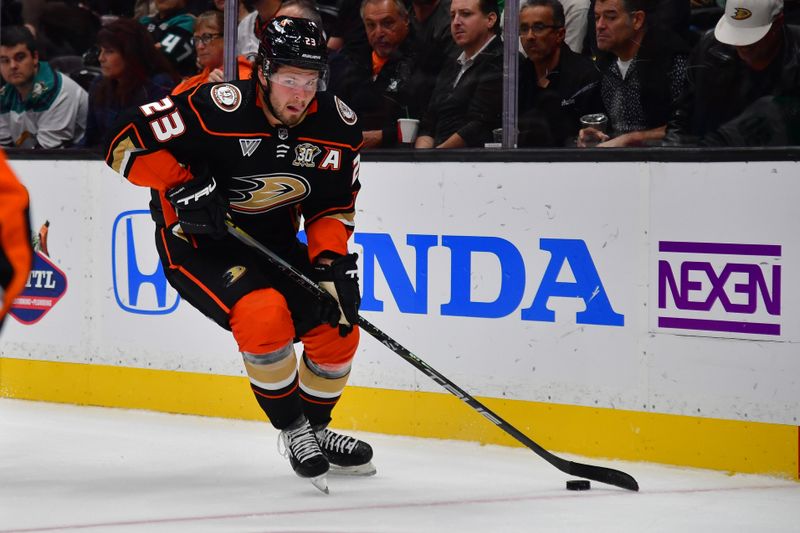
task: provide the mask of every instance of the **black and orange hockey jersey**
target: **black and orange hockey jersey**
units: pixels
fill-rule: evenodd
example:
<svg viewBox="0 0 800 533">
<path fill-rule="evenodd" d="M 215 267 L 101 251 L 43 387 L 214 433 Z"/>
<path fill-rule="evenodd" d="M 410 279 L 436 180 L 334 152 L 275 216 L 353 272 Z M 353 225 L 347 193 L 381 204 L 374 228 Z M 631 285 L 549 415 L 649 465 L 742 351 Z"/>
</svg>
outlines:
<svg viewBox="0 0 800 533">
<path fill-rule="evenodd" d="M 275 251 L 285 249 L 295 241 L 302 215 L 307 233 L 310 259 L 327 250 L 340 254 L 347 254 L 347 241 L 354 228 L 355 199 L 359 190 L 359 152 L 362 136 L 355 113 L 333 94 L 319 93 L 309 106 L 308 114 L 301 123 L 291 128 L 269 125 L 250 79 L 230 83 L 206 84 L 180 95 L 173 95 L 130 111 L 118 123 L 107 150 L 106 163 L 134 184 L 152 188 L 157 195 L 151 204 L 167 226 L 176 221 L 175 212 L 163 196 L 165 191 L 191 179 L 194 173 L 206 172 L 213 176 L 230 202 L 230 213 L 234 223 Z"/>
<path fill-rule="evenodd" d="M 6 161 L 4 152 L 0 149 L 0 288 L 0 321 L 5 316 L 14 300 L 24 289 L 33 260 L 33 252 L 31 242 L 31 233 L 28 212 L 29 201 L 27 190 L 17 179 Z"/>
</svg>

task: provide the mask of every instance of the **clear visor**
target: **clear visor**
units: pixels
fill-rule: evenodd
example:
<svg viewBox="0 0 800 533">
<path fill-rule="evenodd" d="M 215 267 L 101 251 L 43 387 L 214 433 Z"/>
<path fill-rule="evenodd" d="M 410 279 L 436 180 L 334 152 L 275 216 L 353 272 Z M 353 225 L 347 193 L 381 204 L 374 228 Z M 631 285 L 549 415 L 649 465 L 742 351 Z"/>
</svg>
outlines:
<svg viewBox="0 0 800 533">
<path fill-rule="evenodd" d="M 327 68 L 321 71 L 314 69 L 307 69 L 297 65 L 296 68 L 302 68 L 302 72 L 289 68 L 279 68 L 277 72 L 273 72 L 265 63 L 265 77 L 272 83 L 291 89 L 299 89 L 308 92 L 317 92 L 327 90 L 328 72 Z"/>
</svg>

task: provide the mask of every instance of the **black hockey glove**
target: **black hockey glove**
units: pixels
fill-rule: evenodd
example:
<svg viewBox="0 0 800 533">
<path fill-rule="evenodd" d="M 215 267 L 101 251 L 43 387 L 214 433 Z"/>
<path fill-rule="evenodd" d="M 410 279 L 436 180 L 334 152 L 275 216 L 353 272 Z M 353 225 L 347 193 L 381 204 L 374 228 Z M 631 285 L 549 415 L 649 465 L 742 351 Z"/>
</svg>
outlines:
<svg viewBox="0 0 800 533">
<path fill-rule="evenodd" d="M 314 277 L 321 287 L 332 295 L 338 301 L 338 306 L 322 304 L 321 319 L 333 327 L 339 324 L 339 334 L 343 337 L 347 336 L 358 323 L 358 315 L 361 299 L 359 289 L 359 281 L 357 263 L 358 255 L 354 253 L 337 257 L 330 265 L 318 264 L 314 265 Z"/>
<path fill-rule="evenodd" d="M 217 239 L 224 237 L 228 233 L 225 222 L 229 203 L 220 190 L 217 182 L 212 176 L 195 178 L 188 182 L 167 191 L 166 196 L 169 202 L 175 207 L 180 226 L 185 233 L 192 234 L 205 234 Z"/>
</svg>

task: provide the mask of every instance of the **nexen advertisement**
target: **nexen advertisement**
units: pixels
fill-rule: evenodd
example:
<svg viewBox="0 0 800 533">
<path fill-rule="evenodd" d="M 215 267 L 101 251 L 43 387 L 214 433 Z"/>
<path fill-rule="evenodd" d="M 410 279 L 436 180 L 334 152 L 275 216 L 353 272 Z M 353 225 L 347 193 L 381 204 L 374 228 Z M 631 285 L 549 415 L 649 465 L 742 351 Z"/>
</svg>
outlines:
<svg viewBox="0 0 800 533">
<path fill-rule="evenodd" d="M 606 326 L 624 326 L 624 316 L 614 310 L 586 243 L 579 239 L 540 239 L 539 246 L 543 253 L 549 254 L 550 259 L 542 280 L 528 280 L 523 255 L 513 243 L 500 237 L 442 235 L 407 235 L 404 243 L 416 252 L 415 279 L 411 279 L 408 270 L 401 260 L 397 245 L 391 235 L 383 233 L 355 233 L 354 243 L 362 248 L 362 311 L 383 311 L 384 303 L 375 292 L 376 269 L 380 271 L 388 285 L 390 293 L 401 313 L 482 318 L 500 318 L 514 314 L 524 321 L 556 322 L 555 312 L 546 306 L 552 297 L 581 299 L 586 309 L 575 314 L 576 323 Z M 119 307 L 128 312 L 139 314 L 168 314 L 174 311 L 180 302 L 178 294 L 167 282 L 153 243 L 153 227 L 148 211 L 137 210 L 121 213 L 114 221 L 112 233 L 112 265 L 115 297 Z M 478 254 L 490 255 L 499 263 L 499 292 L 492 301 L 476 301 L 470 291 L 473 272 L 473 257 Z M 437 245 L 448 249 L 450 257 L 449 279 L 432 280 L 434 284 L 449 284 L 451 298 L 436 309 L 429 309 L 429 250 Z M 538 289 L 532 301 L 522 301 L 527 283 L 538 283 Z M 560 274 L 566 266 L 571 272 L 573 279 L 565 282 Z"/>
<path fill-rule="evenodd" d="M 779 263 L 783 247 L 779 245 L 723 243 L 660 241 L 658 245 L 658 327 L 664 330 L 687 330 L 712 333 L 733 333 L 742 336 L 759 336 L 776 337 L 781 335 L 781 267 Z"/>
</svg>

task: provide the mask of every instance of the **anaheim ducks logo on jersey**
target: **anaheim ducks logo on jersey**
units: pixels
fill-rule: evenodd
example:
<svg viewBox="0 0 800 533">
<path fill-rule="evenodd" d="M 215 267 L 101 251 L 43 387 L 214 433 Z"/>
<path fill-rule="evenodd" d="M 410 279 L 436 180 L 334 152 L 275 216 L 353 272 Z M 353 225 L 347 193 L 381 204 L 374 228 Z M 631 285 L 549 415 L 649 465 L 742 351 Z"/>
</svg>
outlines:
<svg viewBox="0 0 800 533">
<path fill-rule="evenodd" d="M 225 83 L 214 85 L 211 89 L 211 97 L 213 102 L 222 110 L 228 112 L 233 112 L 240 106 L 242 99 L 241 91 L 234 85 L 227 83 Z"/>
<path fill-rule="evenodd" d="M 288 204 L 299 202 L 310 194 L 310 185 L 302 176 L 283 173 L 266 175 L 241 177 L 233 177 L 234 182 L 230 188 L 230 205 L 233 210 L 240 213 L 255 214 L 263 213 Z"/>
<path fill-rule="evenodd" d="M 355 112 L 341 100 L 336 96 L 334 96 L 334 100 L 336 105 L 336 108 L 340 116 L 345 123 L 349 125 L 354 125 L 357 120 L 357 116 Z"/>
</svg>

